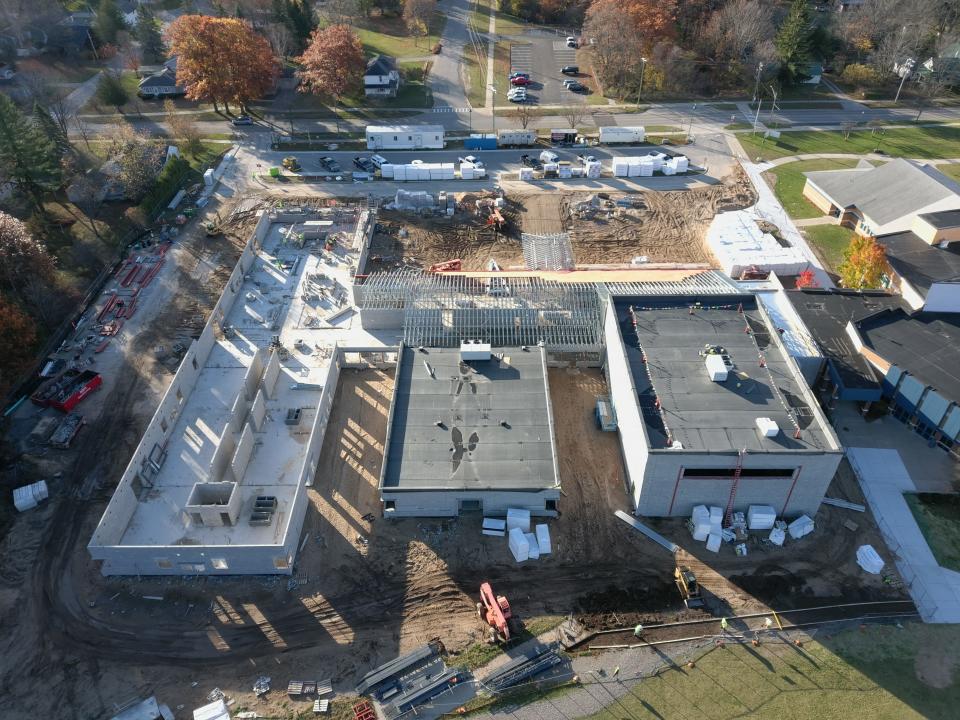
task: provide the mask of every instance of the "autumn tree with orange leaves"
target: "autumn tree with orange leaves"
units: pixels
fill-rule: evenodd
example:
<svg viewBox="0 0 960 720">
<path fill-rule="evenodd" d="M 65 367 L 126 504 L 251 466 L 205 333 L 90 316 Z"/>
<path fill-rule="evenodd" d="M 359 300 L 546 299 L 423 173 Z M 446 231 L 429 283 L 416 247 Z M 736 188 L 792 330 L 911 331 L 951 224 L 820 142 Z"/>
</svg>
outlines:
<svg viewBox="0 0 960 720">
<path fill-rule="evenodd" d="M 218 112 L 221 102 L 226 112 L 230 113 L 230 104 L 234 103 L 244 110 L 246 102 L 265 96 L 272 88 L 279 69 L 268 41 L 254 31 L 246 20 L 195 15 L 185 15 L 175 19 L 166 32 L 171 57 L 177 55 L 177 82 L 185 87 L 187 99 L 211 101 Z"/>
<path fill-rule="evenodd" d="M 855 235 L 844 253 L 844 259 L 837 269 L 843 287 L 853 289 L 875 288 L 880 287 L 889 267 L 884 246 L 877 242 L 876 238 Z"/>
<path fill-rule="evenodd" d="M 349 26 L 342 24 L 333 24 L 312 34 L 310 43 L 303 54 L 298 60 L 303 68 L 297 72 L 301 91 L 333 97 L 336 103 L 343 95 L 360 88 L 366 64 L 364 58 L 362 44 L 357 36 Z"/>
</svg>

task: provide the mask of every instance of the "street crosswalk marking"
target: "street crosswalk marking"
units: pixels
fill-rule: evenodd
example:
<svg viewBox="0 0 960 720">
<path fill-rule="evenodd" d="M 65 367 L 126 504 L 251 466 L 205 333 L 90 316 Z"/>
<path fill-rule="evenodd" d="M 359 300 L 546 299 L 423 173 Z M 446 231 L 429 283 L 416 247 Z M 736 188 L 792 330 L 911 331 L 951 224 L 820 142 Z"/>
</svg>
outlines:
<svg viewBox="0 0 960 720">
<path fill-rule="evenodd" d="M 471 112 L 472 108 L 466 107 L 455 107 L 443 106 L 441 107 L 437 107 L 431 108 L 429 112 L 438 113 L 447 113 L 451 112 L 458 113 L 467 113 Z"/>
</svg>

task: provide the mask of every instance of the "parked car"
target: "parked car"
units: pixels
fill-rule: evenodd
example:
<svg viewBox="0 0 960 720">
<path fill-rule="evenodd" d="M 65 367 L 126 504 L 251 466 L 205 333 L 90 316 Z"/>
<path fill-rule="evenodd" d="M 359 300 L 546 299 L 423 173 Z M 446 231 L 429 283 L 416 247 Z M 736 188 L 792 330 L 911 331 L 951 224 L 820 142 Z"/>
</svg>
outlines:
<svg viewBox="0 0 960 720">
<path fill-rule="evenodd" d="M 384 164 L 388 164 L 388 160 L 384 157 L 378 154 L 375 154 L 370 157 L 370 160 L 377 169 L 380 169 Z"/>
<path fill-rule="evenodd" d="M 528 76 L 521 75 L 511 78 L 510 83 L 515 86 L 524 86 L 530 84 L 531 81 Z"/>
<path fill-rule="evenodd" d="M 232 125 L 237 126 L 249 126 L 254 124 L 252 118 L 246 115 L 242 115 L 236 117 L 231 120 Z"/>
<path fill-rule="evenodd" d="M 567 87 L 570 90 L 574 92 L 583 92 L 587 90 L 587 87 L 579 82 L 575 81 L 568 84 Z"/>
<path fill-rule="evenodd" d="M 512 79 L 519 77 L 524 77 L 528 79 L 530 78 L 530 74 L 526 72 L 514 71 L 509 74 L 509 78 Z"/>
<path fill-rule="evenodd" d="M 525 88 L 512 88 L 507 94 L 508 98 L 516 96 L 521 96 L 525 97 L 527 93 Z"/>
<path fill-rule="evenodd" d="M 584 165 L 590 162 L 596 162 L 596 156 L 590 155 L 581 154 L 577 156 L 579 160 Z"/>
<path fill-rule="evenodd" d="M 571 65 L 569 66 L 565 66 L 561 68 L 561 73 L 569 75 L 575 75 L 579 74 L 579 67 L 575 65 Z"/>
<path fill-rule="evenodd" d="M 534 169 L 539 169 L 542 167 L 542 163 L 536 158 L 532 157 L 528 154 L 522 154 L 521 157 L 521 163 L 523 166 L 530 167 Z"/>
<path fill-rule="evenodd" d="M 300 170 L 301 166 L 298 160 L 295 156 L 287 156 L 282 159 L 282 165 L 284 169 L 295 172 Z"/>
<path fill-rule="evenodd" d="M 472 164 L 477 167 L 483 167 L 484 165 L 482 161 L 474 155 L 470 155 L 463 157 L 459 157 L 458 160 L 461 163 L 465 163 L 464 162 Z"/>
<path fill-rule="evenodd" d="M 338 162 L 330 156 L 325 156 L 320 158 L 319 162 L 322 168 L 331 173 L 339 173 L 342 169 Z"/>
<path fill-rule="evenodd" d="M 548 150 L 544 150 L 540 152 L 539 160 L 544 163 L 551 163 L 555 162 L 559 159 L 559 155 L 555 152 Z"/>
<path fill-rule="evenodd" d="M 648 151 L 648 156 L 664 161 L 668 159 L 668 156 L 664 153 L 657 151 Z"/>
<path fill-rule="evenodd" d="M 356 168 L 364 172 L 372 174 L 376 169 L 373 163 L 369 158 L 361 156 L 354 157 L 353 163 Z"/>
<path fill-rule="evenodd" d="M 566 46 L 572 48 L 577 48 L 579 45 L 578 39 L 573 36 L 567 36 L 566 39 Z"/>
</svg>

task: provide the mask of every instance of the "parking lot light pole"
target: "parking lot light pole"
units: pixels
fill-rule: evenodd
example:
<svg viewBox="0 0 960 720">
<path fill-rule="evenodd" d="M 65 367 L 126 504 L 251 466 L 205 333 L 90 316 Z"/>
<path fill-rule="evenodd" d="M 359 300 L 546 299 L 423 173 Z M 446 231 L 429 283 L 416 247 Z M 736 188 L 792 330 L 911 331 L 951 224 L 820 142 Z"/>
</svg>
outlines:
<svg viewBox="0 0 960 720">
<path fill-rule="evenodd" d="M 643 80 L 644 79 L 645 67 L 647 63 L 647 58 L 641 57 L 640 59 L 642 63 L 640 81 L 638 93 L 637 107 L 639 111 L 639 108 L 642 94 Z"/>
</svg>

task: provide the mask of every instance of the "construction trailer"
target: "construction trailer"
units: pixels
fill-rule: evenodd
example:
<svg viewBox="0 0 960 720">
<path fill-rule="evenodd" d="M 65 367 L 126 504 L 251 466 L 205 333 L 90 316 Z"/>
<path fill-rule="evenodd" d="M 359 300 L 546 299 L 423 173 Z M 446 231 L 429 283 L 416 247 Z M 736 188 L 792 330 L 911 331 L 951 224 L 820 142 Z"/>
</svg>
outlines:
<svg viewBox="0 0 960 720">
<path fill-rule="evenodd" d="M 394 126 L 368 126 L 365 133 L 367 149 L 371 150 L 392 149 L 443 149 L 445 145 L 445 132 L 443 127 L 438 125 L 396 125 Z"/>
<path fill-rule="evenodd" d="M 559 129 L 550 129 L 550 142 L 556 144 L 572 144 L 577 141 L 578 131 L 574 128 L 563 128 Z"/>
<path fill-rule="evenodd" d="M 603 144 L 628 143 L 643 143 L 645 140 L 645 128 L 641 126 L 630 127 L 622 126 L 599 127 L 599 142 Z"/>
<path fill-rule="evenodd" d="M 497 131 L 497 147 L 526 147 L 535 145 L 537 141 L 537 134 L 535 130 L 517 129 L 506 129 L 501 129 Z"/>
<path fill-rule="evenodd" d="M 605 319 L 606 371 L 611 398 L 616 409 L 629 490 L 638 516 L 686 516 L 699 504 L 716 505 L 729 511 L 755 505 L 772 505 L 781 516 L 815 515 L 843 455 L 842 447 L 765 310 L 751 294 L 676 297 L 624 296 L 610 299 Z"/>
</svg>

